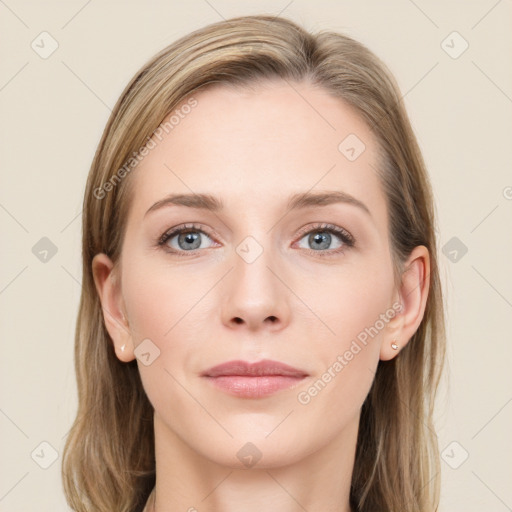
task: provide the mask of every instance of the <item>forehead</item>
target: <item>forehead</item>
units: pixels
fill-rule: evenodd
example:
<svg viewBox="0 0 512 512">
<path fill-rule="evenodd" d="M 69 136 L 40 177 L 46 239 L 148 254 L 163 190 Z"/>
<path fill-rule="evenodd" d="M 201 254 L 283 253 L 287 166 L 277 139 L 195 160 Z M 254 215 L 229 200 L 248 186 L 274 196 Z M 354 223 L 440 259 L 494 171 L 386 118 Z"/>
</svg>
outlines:
<svg viewBox="0 0 512 512">
<path fill-rule="evenodd" d="M 269 81 L 246 88 L 217 85 L 195 93 L 166 117 L 158 136 L 152 136 L 153 147 L 140 163 L 132 176 L 134 195 L 131 207 L 135 215 L 140 216 L 154 203 L 169 193 L 207 193 L 221 197 L 225 205 L 235 208 L 260 206 L 263 199 L 268 209 L 283 207 L 281 203 L 293 193 L 310 191 L 341 190 L 371 204 L 378 214 L 384 213 L 382 192 L 377 174 L 377 146 L 373 136 L 364 122 L 354 109 L 341 100 L 330 95 L 324 90 L 307 83 L 290 83 L 283 81 Z"/>
</svg>

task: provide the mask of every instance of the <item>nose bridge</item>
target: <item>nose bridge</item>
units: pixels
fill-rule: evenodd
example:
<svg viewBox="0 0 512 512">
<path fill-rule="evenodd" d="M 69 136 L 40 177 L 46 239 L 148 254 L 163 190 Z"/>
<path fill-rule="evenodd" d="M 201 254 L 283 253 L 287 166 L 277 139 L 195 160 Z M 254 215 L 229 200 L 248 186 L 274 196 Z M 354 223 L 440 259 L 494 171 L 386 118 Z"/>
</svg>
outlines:
<svg viewBox="0 0 512 512">
<path fill-rule="evenodd" d="M 280 267 L 277 247 L 272 246 L 271 232 L 267 233 L 262 226 L 259 231 L 247 236 L 234 248 L 232 263 L 233 268 L 226 285 L 226 291 L 222 314 L 224 323 L 232 325 L 245 324 L 251 329 L 256 329 L 266 324 L 277 326 L 288 322 L 288 300 L 285 287 L 277 276 Z"/>
</svg>

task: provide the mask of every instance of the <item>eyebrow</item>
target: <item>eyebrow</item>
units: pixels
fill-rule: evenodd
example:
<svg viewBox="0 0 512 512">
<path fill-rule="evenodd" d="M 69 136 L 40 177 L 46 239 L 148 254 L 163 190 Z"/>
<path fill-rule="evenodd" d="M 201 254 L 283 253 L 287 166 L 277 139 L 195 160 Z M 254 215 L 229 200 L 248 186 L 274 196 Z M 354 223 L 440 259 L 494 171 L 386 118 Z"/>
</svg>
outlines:
<svg viewBox="0 0 512 512">
<path fill-rule="evenodd" d="M 348 193 L 341 191 L 330 191 L 328 192 L 307 192 L 294 194 L 288 199 L 287 206 L 287 210 L 291 211 L 313 207 L 320 207 L 338 203 L 350 204 L 359 208 L 365 212 L 371 217 L 370 209 L 361 201 Z M 218 212 L 224 209 L 224 205 L 221 199 L 209 194 L 198 193 L 196 194 L 171 194 L 153 204 L 146 212 L 145 216 L 152 212 L 165 207 L 174 206 L 183 206 L 196 209 L 201 209 L 213 212 Z"/>
</svg>

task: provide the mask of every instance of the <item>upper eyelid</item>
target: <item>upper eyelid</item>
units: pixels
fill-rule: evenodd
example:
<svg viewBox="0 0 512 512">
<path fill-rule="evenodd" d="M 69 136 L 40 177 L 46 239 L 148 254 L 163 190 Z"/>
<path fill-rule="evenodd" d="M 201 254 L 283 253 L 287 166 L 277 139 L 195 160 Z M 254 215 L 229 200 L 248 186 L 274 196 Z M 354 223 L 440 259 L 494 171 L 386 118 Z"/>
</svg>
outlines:
<svg viewBox="0 0 512 512">
<path fill-rule="evenodd" d="M 313 226 L 306 226 L 299 230 L 299 236 L 304 236 L 311 232 L 319 232 L 326 231 L 331 232 L 338 236 L 342 238 L 344 235 L 353 245 L 355 242 L 355 237 L 346 229 L 340 226 L 335 225 L 330 223 L 320 222 Z"/>
<path fill-rule="evenodd" d="M 190 231 L 197 231 L 202 233 L 210 237 L 215 236 L 219 236 L 215 232 L 211 233 L 208 232 L 208 229 L 204 229 L 203 225 L 199 223 L 187 223 L 185 224 L 176 226 L 167 230 L 159 237 L 159 242 L 165 239 L 167 240 L 181 234 L 181 232 L 189 230 Z"/>
</svg>

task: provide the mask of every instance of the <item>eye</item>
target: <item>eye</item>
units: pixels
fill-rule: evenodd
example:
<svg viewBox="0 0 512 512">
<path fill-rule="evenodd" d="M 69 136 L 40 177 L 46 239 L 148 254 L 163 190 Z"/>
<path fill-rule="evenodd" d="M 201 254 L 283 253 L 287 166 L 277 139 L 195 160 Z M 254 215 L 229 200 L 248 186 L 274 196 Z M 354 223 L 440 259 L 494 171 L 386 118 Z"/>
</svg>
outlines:
<svg viewBox="0 0 512 512">
<path fill-rule="evenodd" d="M 314 255 L 325 257 L 336 255 L 355 245 L 355 239 L 349 232 L 342 228 L 331 224 L 318 224 L 312 227 L 310 226 L 301 230 L 300 233 L 299 247 Z M 202 227 L 201 225 L 195 224 L 188 224 L 175 227 L 163 234 L 158 241 L 158 246 L 163 246 L 167 251 L 181 256 L 185 256 L 189 253 L 193 253 L 197 250 L 213 247 L 215 243 Z M 303 241 L 312 248 L 302 246 L 300 243 Z M 209 245 L 208 240 L 214 243 Z"/>
<path fill-rule="evenodd" d="M 301 231 L 300 235 L 304 235 L 299 241 L 299 245 L 304 239 L 307 247 L 300 246 L 313 254 L 316 253 L 320 256 L 329 256 L 335 254 L 342 253 L 346 249 L 354 246 L 355 240 L 351 234 L 344 229 L 334 225 L 328 224 L 321 224 L 311 228 L 311 226 Z"/>
<path fill-rule="evenodd" d="M 184 253 L 194 251 L 198 249 L 203 249 L 209 246 L 202 243 L 207 239 L 211 239 L 206 232 L 202 230 L 200 226 L 195 224 L 189 224 L 175 227 L 163 234 L 157 244 L 161 246 L 165 246 L 172 252 L 180 255 L 184 255 Z"/>
</svg>

